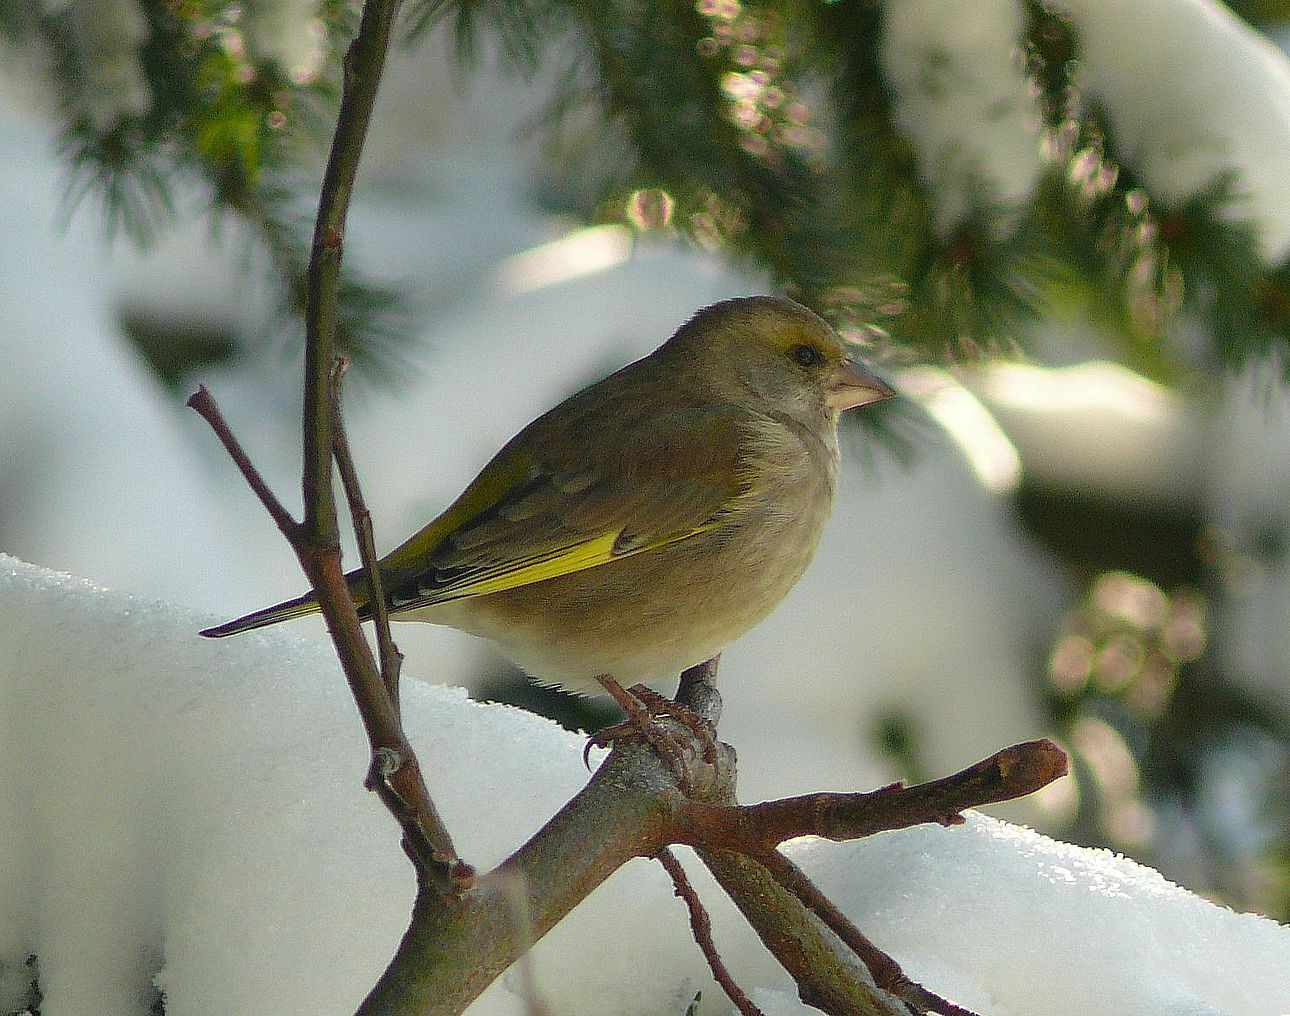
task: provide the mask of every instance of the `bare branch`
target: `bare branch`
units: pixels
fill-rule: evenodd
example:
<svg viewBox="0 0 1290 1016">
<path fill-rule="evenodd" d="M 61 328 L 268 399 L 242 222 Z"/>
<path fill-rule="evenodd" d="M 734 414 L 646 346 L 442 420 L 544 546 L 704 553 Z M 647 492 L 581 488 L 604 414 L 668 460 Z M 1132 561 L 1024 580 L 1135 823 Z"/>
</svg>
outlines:
<svg viewBox="0 0 1290 1016">
<path fill-rule="evenodd" d="M 740 811 L 734 800 L 735 764 L 730 746 L 718 744 L 713 764 L 701 763 L 701 740 L 681 724 L 665 719 L 679 737 L 692 739 L 685 752 L 689 765 L 706 767 L 695 784 L 704 801 L 689 801 L 679 791 L 672 767 L 639 739 L 619 741 L 587 786 L 530 840 L 496 870 L 480 878 L 474 889 L 454 898 L 420 893 L 411 925 L 393 961 L 360 1010 L 360 1016 L 449 1016 L 461 1011 L 518 956 L 630 857 L 653 856 L 670 843 L 690 842 L 761 939 L 797 983 L 801 999 L 833 1016 L 900 1016 L 928 1012 L 965 1016 L 963 1011 L 906 978 L 894 962 L 864 938 L 799 871 L 800 881 L 785 875 L 787 862 L 769 871 L 765 857 L 752 856 L 719 840 L 696 843 L 695 808 Z M 530 925 L 522 932 L 515 927 L 514 907 L 506 901 L 518 878 L 529 891 Z M 695 680 L 687 696 L 719 709 L 719 698 L 706 680 Z M 956 800 L 963 806 L 975 803 L 961 786 Z M 869 819 L 875 829 L 901 823 Z M 981 765 L 997 767 L 1003 753 Z M 982 797 L 997 793 L 986 781 Z M 711 825 L 718 834 L 731 823 Z M 914 801 L 923 791 L 910 787 Z"/>
<path fill-rule="evenodd" d="M 403 656 L 394 642 L 390 628 L 389 615 L 376 553 L 371 515 L 364 500 L 343 424 L 340 402 L 341 381 L 348 364 L 347 357 L 337 356 L 333 370 L 332 385 L 333 452 L 347 500 L 361 559 L 368 583 L 382 679 L 388 696 L 397 712 L 401 712 L 399 681 Z"/>
<path fill-rule="evenodd" d="M 782 887 L 759 860 L 733 851 L 696 848 L 698 854 L 763 943 L 797 984 L 799 997 L 805 1003 L 833 1016 L 909 1016 L 914 1011 L 905 1002 L 879 989 L 863 962 L 792 892 Z"/>
<path fill-rule="evenodd" d="M 320 548 L 307 540 L 305 533 L 278 502 L 242 450 L 210 394 L 203 387 L 188 401 L 211 425 L 248 482 L 278 524 L 299 559 L 324 608 L 332 638 L 368 736 L 372 754 L 366 785 L 376 791 L 403 828 L 405 848 L 417 867 L 419 878 L 428 880 L 442 891 L 457 892 L 473 879 L 473 869 L 459 858 L 427 790 L 415 755 L 403 731 L 397 710 L 387 691 L 365 638 L 342 570 L 338 548 Z"/>
<path fill-rule="evenodd" d="M 346 54 L 341 105 L 322 186 L 307 279 L 305 373 L 303 421 L 304 449 L 303 484 L 305 512 L 299 556 L 313 585 L 372 744 L 372 760 L 367 785 L 376 790 L 404 829 L 404 845 L 420 876 L 444 891 L 456 891 L 474 875 L 459 858 L 426 788 L 417 759 L 402 730 L 397 699 L 390 694 L 363 633 L 340 563 L 339 539 L 332 485 L 335 341 L 344 232 L 352 190 L 382 72 L 399 0 L 366 0 L 357 35 Z"/>
<path fill-rule="evenodd" d="M 276 497 L 248 457 L 222 415 L 217 404 L 205 386 L 201 386 L 187 399 L 187 404 L 206 420 L 255 494 L 285 537 L 292 543 L 297 539 L 300 526 Z"/>
<path fill-rule="evenodd" d="M 779 884 L 796 896 L 863 961 L 879 988 L 913 1005 L 917 1011 L 947 1016 L 976 1016 L 972 1012 L 944 999 L 907 977 L 895 959 L 873 944 L 799 868 L 776 850 L 758 859 Z"/>
<path fill-rule="evenodd" d="M 189 403 L 209 421 L 235 462 L 292 546 L 314 590 L 370 741 L 371 758 L 366 785 L 376 791 L 403 828 L 404 846 L 417 869 L 419 881 L 441 893 L 457 893 L 473 880 L 473 868 L 461 861 L 426 788 L 418 762 L 401 726 L 397 693 L 397 666 L 393 652 L 383 653 L 386 664 L 380 671 L 364 634 L 343 569 L 331 476 L 337 415 L 335 352 L 339 281 L 345 223 L 355 178 L 399 0 L 366 0 L 358 34 L 345 56 L 345 77 L 341 107 L 322 186 L 309 268 L 305 315 L 306 345 L 304 369 L 303 456 L 304 522 L 296 523 L 274 498 L 230 432 L 209 395 L 201 389 Z M 355 480 L 352 487 L 358 507 L 356 525 L 364 513 Z"/>
<path fill-rule="evenodd" d="M 676 856 L 666 846 L 655 855 L 672 880 L 675 892 L 686 904 L 694 937 L 708 963 L 714 978 L 743 1016 L 764 1016 L 761 1010 L 752 1002 L 735 981 L 721 958 L 711 934 L 711 922 L 709 916 Z"/>
<path fill-rule="evenodd" d="M 305 509 L 303 526 L 310 541 L 325 545 L 334 541 L 338 530 L 332 487 L 331 376 L 339 312 L 339 287 L 346 223 L 354 183 L 379 86 L 399 0 L 365 0 L 357 35 L 345 55 L 343 91 L 336 127 L 323 178 L 306 280 L 306 333 L 303 420 L 304 442 L 303 488 Z"/>
<path fill-rule="evenodd" d="M 395 957 L 359 1011 L 359 1016 L 449 1016 L 459 1013 L 530 946 L 630 858 L 654 856 L 684 824 L 675 773 L 645 743 L 633 740 L 619 742 L 585 788 L 510 858 L 458 897 L 419 892 L 410 926 Z M 910 1007 L 876 988 L 866 969 L 839 938 L 793 894 L 781 887 L 759 862 L 732 851 L 704 852 L 699 854 L 763 939 L 798 982 L 801 996 L 834 1016 L 910 1016 Z M 734 781 L 733 755 L 728 748 L 719 748 L 714 782 L 728 798 Z M 528 889 L 529 928 L 517 931 L 511 894 L 518 881 Z"/>
<path fill-rule="evenodd" d="M 897 783 L 869 793 L 821 793 L 738 807 L 716 806 L 690 801 L 684 811 L 694 826 L 686 842 L 714 844 L 754 855 L 765 854 L 785 840 L 808 834 L 839 841 L 861 838 L 878 832 L 931 822 L 946 825 L 961 823 L 963 809 L 1009 800 L 1034 792 L 1066 773 L 1068 761 L 1064 752 L 1052 741 L 1043 739 L 1012 746 L 955 774 L 910 788 Z"/>
<path fill-rule="evenodd" d="M 635 857 L 652 855 L 664 844 L 678 794 L 672 770 L 640 741 L 624 741 L 614 749 L 586 786 L 509 859 L 479 879 L 468 892 L 452 897 L 419 891 L 409 927 L 391 963 L 360 1008 L 360 1016 L 456 1016 L 527 949 L 623 864 Z M 518 932 L 509 895 L 518 882 L 528 889 L 529 926 Z"/>
</svg>

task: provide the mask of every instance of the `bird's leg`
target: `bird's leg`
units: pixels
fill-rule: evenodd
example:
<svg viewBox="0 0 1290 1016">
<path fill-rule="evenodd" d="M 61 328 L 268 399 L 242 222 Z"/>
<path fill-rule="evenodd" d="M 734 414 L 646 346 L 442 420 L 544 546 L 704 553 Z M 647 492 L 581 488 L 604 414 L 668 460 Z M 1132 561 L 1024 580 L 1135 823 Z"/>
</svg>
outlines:
<svg viewBox="0 0 1290 1016">
<path fill-rule="evenodd" d="M 644 684 L 637 684 L 626 690 L 628 694 L 635 697 L 647 710 L 651 717 L 663 716 L 676 720 L 695 734 L 702 746 L 702 756 L 708 763 L 714 763 L 716 759 L 716 728 L 710 721 L 696 713 L 687 706 L 655 691 Z"/>
<path fill-rule="evenodd" d="M 610 675 L 602 673 L 595 678 L 627 714 L 627 721 L 606 728 L 590 736 L 584 753 L 584 763 L 591 748 L 608 746 L 614 740 L 628 735 L 639 734 L 669 766 L 677 778 L 683 793 L 689 794 L 694 786 L 686 764 L 684 744 L 678 738 L 655 721 L 654 716 L 661 715 L 677 718 L 689 728 L 690 724 L 673 713 L 672 708 L 689 713 L 693 720 L 703 721 L 684 707 L 642 685 L 637 685 L 628 690 Z M 659 699 L 669 708 L 659 709 L 655 708 Z"/>
</svg>

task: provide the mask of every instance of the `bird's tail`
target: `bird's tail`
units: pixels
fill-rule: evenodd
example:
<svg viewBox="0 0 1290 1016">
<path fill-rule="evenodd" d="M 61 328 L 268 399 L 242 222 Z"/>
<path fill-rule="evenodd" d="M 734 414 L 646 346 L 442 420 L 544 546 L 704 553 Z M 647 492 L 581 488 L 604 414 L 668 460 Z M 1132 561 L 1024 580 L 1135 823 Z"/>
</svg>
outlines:
<svg viewBox="0 0 1290 1016">
<path fill-rule="evenodd" d="M 314 595 L 310 593 L 272 606 L 266 607 L 243 616 L 201 631 L 200 635 L 210 638 L 220 638 L 237 634 L 318 612 L 320 608 Z"/>
</svg>

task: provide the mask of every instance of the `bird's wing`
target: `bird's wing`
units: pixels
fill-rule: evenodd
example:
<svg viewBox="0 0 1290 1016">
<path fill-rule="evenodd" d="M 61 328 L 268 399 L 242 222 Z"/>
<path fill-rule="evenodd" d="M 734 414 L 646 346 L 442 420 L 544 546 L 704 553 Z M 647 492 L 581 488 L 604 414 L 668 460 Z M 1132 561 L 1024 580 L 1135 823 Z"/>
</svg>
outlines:
<svg viewBox="0 0 1290 1016">
<path fill-rule="evenodd" d="M 618 409 L 609 419 L 624 432 L 609 439 L 596 429 L 608 421 L 598 413 L 549 423 L 564 430 L 563 440 L 546 443 L 540 430 L 527 436 L 521 447 L 537 450 L 520 454 L 504 449 L 449 510 L 381 562 L 390 608 L 396 612 L 507 590 L 579 571 L 686 539 L 717 526 L 745 490 L 740 468 L 741 429 L 736 411 L 710 407 L 683 407 L 651 420 Z"/>
<path fill-rule="evenodd" d="M 741 464 L 746 435 L 737 410 L 712 407 L 680 407 L 660 415 L 647 393 L 635 400 L 642 408 L 634 412 L 625 407 L 639 392 L 619 388 L 605 401 L 573 400 L 533 422 L 504 447 L 445 512 L 380 561 L 384 594 L 395 612 L 516 588 L 685 540 L 721 524 L 747 489 Z M 316 612 L 320 608 L 311 592 L 202 631 L 208 637 L 228 636 Z M 361 617 L 371 616 L 370 595 L 362 568 L 346 574 Z"/>
</svg>

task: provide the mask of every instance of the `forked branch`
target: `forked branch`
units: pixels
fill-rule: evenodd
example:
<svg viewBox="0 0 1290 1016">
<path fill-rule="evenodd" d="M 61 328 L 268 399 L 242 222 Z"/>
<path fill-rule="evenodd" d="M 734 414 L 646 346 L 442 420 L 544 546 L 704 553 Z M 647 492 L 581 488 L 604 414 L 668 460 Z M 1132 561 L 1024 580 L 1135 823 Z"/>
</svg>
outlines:
<svg viewBox="0 0 1290 1016">
<path fill-rule="evenodd" d="M 366 512 L 339 425 L 336 390 L 339 372 L 336 346 L 340 269 L 349 204 L 398 6 L 397 0 L 369 0 L 364 5 L 358 33 L 345 56 L 341 106 L 322 186 L 307 276 L 303 416 L 303 521 L 296 522 L 264 483 L 205 389 L 199 390 L 188 403 L 207 420 L 292 547 L 314 591 L 369 738 L 372 755 L 366 785 L 375 790 L 403 828 L 405 849 L 416 867 L 419 881 L 453 893 L 468 884 L 474 872 L 460 859 L 427 790 L 420 767 L 402 728 L 397 689 L 398 657 L 385 625 L 381 632 L 382 665 L 379 669 L 365 636 L 342 568 L 338 523 L 332 483 L 333 460 L 340 460 L 372 587 L 380 583 L 372 562 L 370 530 L 365 538 Z"/>
</svg>

